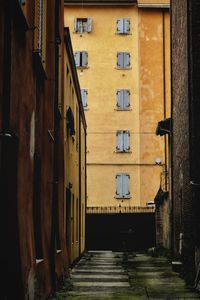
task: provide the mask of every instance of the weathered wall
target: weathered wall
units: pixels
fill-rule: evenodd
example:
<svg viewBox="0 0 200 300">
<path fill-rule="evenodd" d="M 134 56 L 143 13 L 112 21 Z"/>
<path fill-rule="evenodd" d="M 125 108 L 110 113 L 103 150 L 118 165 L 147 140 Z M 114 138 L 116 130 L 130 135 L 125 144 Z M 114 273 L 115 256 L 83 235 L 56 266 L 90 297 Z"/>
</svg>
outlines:
<svg viewBox="0 0 200 300">
<path fill-rule="evenodd" d="M 0 70 L 4 92 L 1 98 L 6 109 L 1 116 L 0 164 L 1 188 L 1 192 L 5 199 L 1 215 L 1 229 L 6 232 L 4 256 L 0 255 L 6 263 L 3 285 L 4 289 L 0 294 L 7 299 L 46 299 L 55 288 L 56 284 L 65 273 L 67 268 L 67 258 L 65 237 L 63 233 L 63 201 L 62 192 L 54 192 L 57 185 L 55 181 L 55 173 L 59 170 L 58 186 L 62 188 L 63 176 L 55 158 L 55 147 L 62 148 L 62 132 L 58 130 L 58 138 L 55 132 L 55 128 L 58 114 L 57 109 L 54 105 L 57 100 L 57 93 L 55 93 L 55 87 L 58 83 L 57 73 L 55 67 L 55 58 L 57 59 L 55 42 L 55 24 L 56 12 L 54 15 L 56 1 L 50 0 L 47 5 L 47 20 L 44 38 L 47 43 L 48 51 L 44 53 L 46 58 L 45 67 L 38 54 L 34 52 L 33 42 L 35 33 L 33 29 L 35 24 L 34 13 L 34 7 L 35 1 L 27 1 L 22 10 L 18 1 L 3 1 L 6 10 L 1 10 L 2 15 L 0 29 L 1 33 L 5 27 L 5 35 L 1 34 L 1 43 L 4 53 L 1 46 L 1 59 L 6 57 L 6 68 Z M 60 0 L 60 15 L 63 16 L 63 2 Z M 60 215 L 60 223 L 59 223 L 56 215 Z M 60 21 L 63 29 L 63 17 Z M 60 31 L 61 37 L 63 37 L 63 31 Z M 6 131 L 10 135 L 5 135 Z M 10 141 L 5 141 L 9 137 Z"/>
<path fill-rule="evenodd" d="M 174 240 L 174 251 L 176 255 L 180 254 L 179 241 L 180 233 L 183 233 L 183 248 L 181 253 L 187 272 L 187 278 L 190 283 L 192 281 L 194 269 L 194 251 L 193 228 L 192 206 L 190 184 L 190 135 L 189 102 L 189 80 L 188 61 L 189 57 L 188 52 L 188 1 L 172 1 L 172 97 L 173 139 L 173 159 L 172 163 L 173 171 L 173 218 Z"/>
<path fill-rule="evenodd" d="M 85 187 L 86 174 L 85 171 L 85 148 L 86 126 L 83 120 L 84 118 L 84 114 L 82 106 L 82 102 L 80 102 L 80 88 L 76 81 L 77 75 L 73 75 L 73 72 L 76 72 L 74 62 L 73 54 L 69 44 L 69 35 L 65 43 L 65 50 L 64 65 L 66 70 L 64 80 L 64 109 L 63 113 L 64 119 L 63 127 L 64 131 L 64 154 L 65 176 L 65 181 L 64 179 L 66 197 L 65 198 L 65 233 L 67 237 L 67 247 L 69 255 L 69 261 L 71 265 L 80 255 L 85 249 L 85 200 L 86 202 Z M 74 119 L 74 134 L 70 134 L 67 123 L 70 122 L 68 113 L 70 109 Z"/>
<path fill-rule="evenodd" d="M 81 88 L 88 89 L 88 107 L 85 112 L 88 125 L 87 146 L 88 192 L 87 206 L 110 206 L 127 205 L 127 201 L 133 206 L 138 205 L 146 206 L 146 203 L 154 198 L 159 186 L 161 167 L 155 165 L 155 158 L 159 157 L 164 161 L 164 140 L 155 137 L 155 129 L 158 121 L 163 118 L 164 96 L 164 72 L 166 72 L 166 101 L 169 101 L 169 50 L 169 14 L 167 10 L 164 14 L 161 10 L 145 10 L 134 7 L 79 7 L 65 6 L 65 25 L 69 26 L 72 36 L 74 51 L 88 50 L 88 69 L 78 70 Z M 131 173 L 131 200 L 116 200 L 115 195 L 115 174 L 122 171 Z M 131 93 L 131 111 L 116 111 L 116 90 L 121 88 L 130 89 Z M 121 129 L 130 130 L 130 153 L 116 153 L 116 131 Z M 78 34 L 74 32 L 74 17 L 92 17 L 93 23 L 92 32 L 88 34 Z M 128 51 L 131 55 L 131 70 L 116 70 L 116 56 L 118 51 Z M 129 17 L 131 21 L 131 35 L 116 35 L 116 20 L 121 17 Z M 166 69 L 163 68 L 163 36 L 166 41 Z M 163 23 L 165 24 L 166 30 L 163 35 Z"/>
</svg>

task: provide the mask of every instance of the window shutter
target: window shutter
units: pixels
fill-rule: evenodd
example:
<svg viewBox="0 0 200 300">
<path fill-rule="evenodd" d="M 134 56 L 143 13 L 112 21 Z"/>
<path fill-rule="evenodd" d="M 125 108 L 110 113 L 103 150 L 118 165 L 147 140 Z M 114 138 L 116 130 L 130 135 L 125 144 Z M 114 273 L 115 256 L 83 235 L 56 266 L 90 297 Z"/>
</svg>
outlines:
<svg viewBox="0 0 200 300">
<path fill-rule="evenodd" d="M 126 151 L 126 152 L 130 150 L 130 131 L 124 131 L 123 134 L 123 139 L 124 151 Z"/>
<path fill-rule="evenodd" d="M 80 52 L 75 52 L 74 55 L 76 67 L 80 67 Z"/>
<path fill-rule="evenodd" d="M 123 90 L 117 90 L 117 107 L 122 109 L 123 107 Z"/>
<path fill-rule="evenodd" d="M 128 90 L 124 90 L 124 95 L 123 100 L 124 98 L 123 107 L 127 109 L 128 108 L 130 107 L 130 91 Z"/>
<path fill-rule="evenodd" d="M 124 147 L 123 146 L 123 131 L 119 131 L 121 130 L 117 131 L 116 135 L 117 139 L 116 151 L 117 150 L 119 152 L 123 152 Z"/>
<path fill-rule="evenodd" d="M 122 179 L 123 184 L 122 182 L 123 194 L 123 198 L 127 198 L 130 197 L 130 175 L 128 174 L 124 174 L 126 173 L 122 174 L 123 180 Z"/>
<path fill-rule="evenodd" d="M 123 19 L 121 18 L 117 20 L 117 32 L 119 33 L 123 33 Z"/>
<path fill-rule="evenodd" d="M 118 52 L 117 55 L 117 66 L 121 68 L 123 68 L 124 63 L 123 62 L 124 58 L 122 57 L 124 57 L 123 52 Z"/>
<path fill-rule="evenodd" d="M 124 54 L 124 65 L 123 65 L 125 68 L 130 67 L 130 53 L 126 52 L 122 53 Z"/>
<path fill-rule="evenodd" d="M 82 99 L 83 107 L 87 107 L 87 97 L 88 93 L 86 89 L 82 89 L 81 92 Z"/>
<path fill-rule="evenodd" d="M 130 31 L 130 19 L 126 18 L 125 20 L 124 18 L 124 33 L 129 33 Z"/>
<path fill-rule="evenodd" d="M 78 32 L 78 22 L 76 17 L 74 20 L 74 31 L 77 32 Z"/>
<path fill-rule="evenodd" d="M 117 174 L 116 177 L 116 198 L 122 198 L 123 196 L 123 192 L 122 188 L 123 182 L 122 174 Z"/>
<path fill-rule="evenodd" d="M 87 20 L 87 31 L 89 34 L 92 30 L 92 18 L 89 17 Z"/>
<path fill-rule="evenodd" d="M 86 51 L 82 51 L 82 62 L 81 66 L 84 67 L 86 67 L 88 64 L 88 53 Z"/>
</svg>

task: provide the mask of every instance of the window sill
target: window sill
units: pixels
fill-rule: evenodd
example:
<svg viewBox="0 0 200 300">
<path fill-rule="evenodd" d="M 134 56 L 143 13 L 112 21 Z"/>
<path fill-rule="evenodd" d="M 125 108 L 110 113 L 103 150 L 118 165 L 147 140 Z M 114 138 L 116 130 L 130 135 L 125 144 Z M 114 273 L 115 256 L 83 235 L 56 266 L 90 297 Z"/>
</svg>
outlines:
<svg viewBox="0 0 200 300">
<path fill-rule="evenodd" d="M 42 263 L 43 261 L 44 263 L 44 259 L 36 259 L 36 265 L 38 265 Z"/>
<path fill-rule="evenodd" d="M 127 197 L 120 197 L 114 196 L 115 199 L 122 200 L 126 200 L 127 199 L 128 200 L 132 198 L 131 196 Z"/>
<path fill-rule="evenodd" d="M 116 35 L 125 36 L 132 35 L 131 31 L 130 33 L 121 33 L 117 32 L 115 33 Z"/>
<path fill-rule="evenodd" d="M 90 109 L 86 107 L 82 107 L 84 108 L 84 111 L 89 111 Z"/>
<path fill-rule="evenodd" d="M 80 70 L 89 69 L 91 67 L 87 66 L 88 67 L 77 66 L 79 67 L 75 67 Z"/>
<path fill-rule="evenodd" d="M 132 108 L 126 108 L 128 109 L 122 108 L 116 108 L 113 110 L 118 111 L 132 111 Z"/>
<path fill-rule="evenodd" d="M 120 67 L 115 67 L 115 69 L 120 70 L 131 70 L 132 68 L 133 67 L 128 67 L 124 68 Z"/>
<path fill-rule="evenodd" d="M 131 154 L 133 152 L 131 151 L 114 151 L 114 153 L 121 154 Z"/>
</svg>

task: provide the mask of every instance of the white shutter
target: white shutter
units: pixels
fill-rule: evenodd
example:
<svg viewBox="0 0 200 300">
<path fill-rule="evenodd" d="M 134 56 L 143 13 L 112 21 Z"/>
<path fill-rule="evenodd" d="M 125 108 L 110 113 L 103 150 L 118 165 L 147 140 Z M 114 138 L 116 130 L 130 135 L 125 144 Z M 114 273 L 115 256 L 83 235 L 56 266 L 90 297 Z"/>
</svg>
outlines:
<svg viewBox="0 0 200 300">
<path fill-rule="evenodd" d="M 124 90 L 124 98 L 123 107 L 124 109 L 128 109 L 130 106 L 130 91 L 128 90 Z"/>
<path fill-rule="evenodd" d="M 123 192 L 122 190 L 123 196 L 123 198 L 129 198 L 130 196 L 130 175 L 125 173 L 123 175 L 122 173 L 123 180 L 121 181 L 123 181 L 122 186 Z"/>
<path fill-rule="evenodd" d="M 92 18 L 89 17 L 87 20 L 87 31 L 89 34 L 92 30 Z"/>
<path fill-rule="evenodd" d="M 123 19 L 121 18 L 117 20 L 117 32 L 121 34 L 123 33 L 123 25 L 124 27 L 123 23 Z"/>
<path fill-rule="evenodd" d="M 78 32 L 78 25 L 77 18 L 75 18 L 74 21 L 74 31 L 77 32 Z"/>
<path fill-rule="evenodd" d="M 123 146 L 124 146 L 123 150 L 126 152 L 128 152 L 130 149 L 130 131 L 124 131 L 123 134 Z"/>
<path fill-rule="evenodd" d="M 124 20 L 124 33 L 129 33 L 130 31 L 130 20 L 131 19 L 127 18 L 125 19 Z"/>
<path fill-rule="evenodd" d="M 126 52 L 122 53 L 124 54 L 124 63 L 123 67 L 126 68 L 130 67 L 130 53 Z"/>
<path fill-rule="evenodd" d="M 117 55 L 117 66 L 121 68 L 125 67 L 124 66 L 124 53 L 122 52 L 118 52 Z"/>
<path fill-rule="evenodd" d="M 88 53 L 86 51 L 82 51 L 81 53 L 82 57 L 82 61 L 81 66 L 83 67 L 87 67 L 88 63 Z"/>
<path fill-rule="evenodd" d="M 81 95 L 82 99 L 83 107 L 87 107 L 87 97 L 88 93 L 86 89 L 82 89 L 81 91 Z"/>
<path fill-rule="evenodd" d="M 117 174 L 116 177 L 116 198 L 123 198 L 123 178 L 122 174 Z"/>
<path fill-rule="evenodd" d="M 123 109 L 123 100 L 124 102 L 123 97 L 123 90 L 117 90 L 117 108 L 119 109 Z"/>
<path fill-rule="evenodd" d="M 119 130 L 120 131 L 117 131 L 116 135 L 117 141 L 116 150 L 119 152 L 123 152 L 124 147 L 123 146 L 123 131 Z"/>
<path fill-rule="evenodd" d="M 80 52 L 78 52 L 80 51 L 76 52 L 75 51 L 74 56 L 76 67 L 80 67 Z"/>
</svg>

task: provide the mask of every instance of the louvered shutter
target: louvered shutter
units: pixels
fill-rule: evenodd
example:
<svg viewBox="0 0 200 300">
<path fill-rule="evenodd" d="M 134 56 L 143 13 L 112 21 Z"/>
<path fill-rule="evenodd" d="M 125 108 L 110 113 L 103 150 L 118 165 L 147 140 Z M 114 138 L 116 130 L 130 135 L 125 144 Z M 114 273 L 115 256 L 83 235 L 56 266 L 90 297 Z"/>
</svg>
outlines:
<svg viewBox="0 0 200 300">
<path fill-rule="evenodd" d="M 117 20 L 117 32 L 119 33 L 123 33 L 123 19 L 121 18 Z"/>
<path fill-rule="evenodd" d="M 124 62 L 124 57 L 123 52 L 118 52 L 117 55 L 117 66 L 121 68 L 123 68 L 124 64 L 123 60 Z"/>
<path fill-rule="evenodd" d="M 126 52 L 122 53 L 124 54 L 124 62 L 123 67 L 125 68 L 130 67 L 130 53 Z"/>
<path fill-rule="evenodd" d="M 116 177 L 116 198 L 122 198 L 123 196 L 123 187 L 122 189 L 123 183 L 123 179 L 122 174 L 117 174 Z"/>
<path fill-rule="evenodd" d="M 82 51 L 81 53 L 82 57 L 82 61 L 81 66 L 83 67 L 87 67 L 88 63 L 88 53 L 86 51 Z"/>
<path fill-rule="evenodd" d="M 130 132 L 128 131 L 124 131 L 123 134 L 123 144 L 124 148 L 123 148 L 126 152 L 130 150 Z"/>
<path fill-rule="evenodd" d="M 123 198 L 129 198 L 130 196 L 130 175 L 125 173 L 123 174 L 122 175 L 122 188 Z"/>
<path fill-rule="evenodd" d="M 89 17 L 87 20 L 87 31 L 89 34 L 92 30 L 92 18 Z"/>
<path fill-rule="evenodd" d="M 123 107 L 123 90 L 117 90 L 117 108 L 118 108 L 122 109 Z"/>
<path fill-rule="evenodd" d="M 87 95 L 88 93 L 86 89 L 82 89 L 81 91 L 81 95 L 82 99 L 83 107 L 87 107 Z"/>
<path fill-rule="evenodd" d="M 124 33 L 129 33 L 130 31 L 130 19 L 126 18 L 128 19 L 124 19 Z"/>
<path fill-rule="evenodd" d="M 123 108 L 128 109 L 130 106 L 130 91 L 128 90 L 124 90 L 123 104 Z"/>
<path fill-rule="evenodd" d="M 76 67 L 80 67 L 80 52 L 76 52 L 75 51 L 74 56 Z"/>
<path fill-rule="evenodd" d="M 119 131 L 121 130 L 117 131 L 116 136 L 117 141 L 116 150 L 119 152 L 123 152 L 123 147 L 124 149 L 123 144 L 123 131 Z"/>
<path fill-rule="evenodd" d="M 77 32 L 78 32 L 78 21 L 76 17 L 74 20 L 74 31 Z"/>
</svg>

